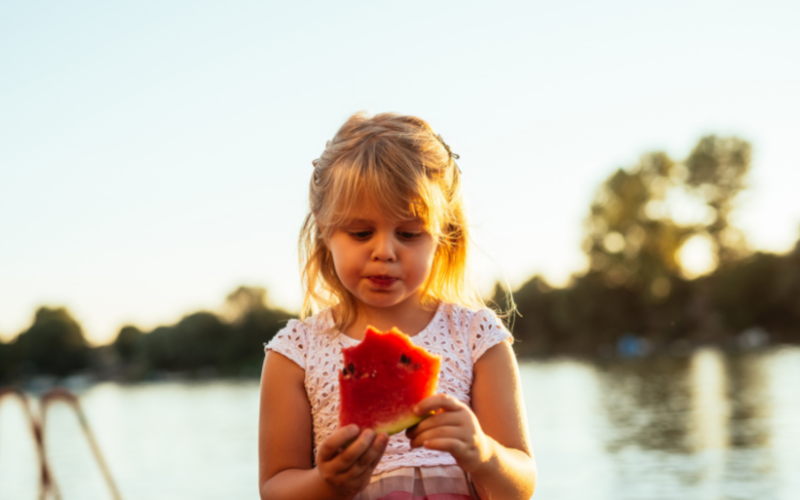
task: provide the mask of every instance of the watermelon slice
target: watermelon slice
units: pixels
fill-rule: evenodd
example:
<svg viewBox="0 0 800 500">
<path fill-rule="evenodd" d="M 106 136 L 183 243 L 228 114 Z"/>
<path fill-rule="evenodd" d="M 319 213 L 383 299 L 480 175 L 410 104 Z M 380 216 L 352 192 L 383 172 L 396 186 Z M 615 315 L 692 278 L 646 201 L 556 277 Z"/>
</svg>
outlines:
<svg viewBox="0 0 800 500">
<path fill-rule="evenodd" d="M 414 425 L 424 418 L 413 413 L 412 409 L 420 401 L 434 394 L 437 388 L 441 357 L 429 353 L 423 348 L 413 344 L 407 336 L 394 327 L 389 332 L 382 332 L 372 327 L 368 327 L 363 341 L 355 346 L 343 349 L 344 369 L 339 373 L 340 393 L 340 426 L 356 423 L 360 429 L 368 428 L 391 435 Z"/>
</svg>

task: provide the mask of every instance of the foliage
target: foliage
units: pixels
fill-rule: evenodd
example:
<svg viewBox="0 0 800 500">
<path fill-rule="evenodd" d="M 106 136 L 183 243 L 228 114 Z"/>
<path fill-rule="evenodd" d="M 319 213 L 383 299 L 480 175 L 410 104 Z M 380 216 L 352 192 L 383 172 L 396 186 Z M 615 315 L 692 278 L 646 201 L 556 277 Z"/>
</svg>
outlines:
<svg viewBox="0 0 800 500">
<path fill-rule="evenodd" d="M 624 287 L 657 301 L 667 296 L 674 281 L 682 275 L 682 267 L 678 255 L 684 244 L 694 236 L 707 236 L 712 243 L 713 260 L 728 267 L 745 256 L 747 252 L 743 236 L 729 221 L 737 196 L 743 188 L 750 168 L 750 144 L 740 138 L 703 137 L 684 161 L 676 162 L 663 152 L 645 154 L 631 170 L 619 169 L 599 188 L 586 223 L 586 238 L 584 245 L 592 271 L 599 272 L 610 288 Z"/>
<path fill-rule="evenodd" d="M 749 254 L 746 241 L 730 220 L 737 196 L 746 186 L 746 176 L 750 169 L 751 147 L 746 141 L 733 137 L 702 137 L 685 160 L 678 162 L 662 152 L 646 153 L 633 168 L 616 170 L 599 188 L 586 221 L 584 246 L 590 269 L 562 289 L 553 289 L 541 277 L 534 277 L 514 292 L 519 315 L 514 321 L 517 353 L 539 355 L 560 353 L 613 354 L 618 341 L 627 335 L 646 340 L 648 348 L 665 349 L 710 342 L 730 344 L 740 332 L 754 328 L 765 328 L 776 341 L 800 342 L 800 249 L 788 255 Z M 686 242 L 699 235 L 710 241 L 711 261 L 719 264 L 702 277 L 690 276 L 679 256 Z M 499 303 L 503 299 L 497 291 L 494 300 Z"/>
<path fill-rule="evenodd" d="M 723 138 L 708 135 L 700 140 L 684 163 L 688 172 L 686 184 L 693 192 L 700 196 L 712 212 L 712 221 L 703 228 L 715 243 L 718 260 L 723 266 L 733 264 L 744 255 L 744 238 L 740 232 L 730 225 L 729 218 L 735 204 L 736 195 L 746 187 L 746 175 L 749 171 L 751 159 L 751 147 L 749 143 L 735 137 Z"/>
<path fill-rule="evenodd" d="M 127 362 L 138 367 L 146 373 L 154 371 L 208 372 L 235 375 L 258 375 L 263 359 L 263 346 L 292 316 L 287 312 L 269 307 L 266 302 L 266 291 L 262 288 L 242 286 L 226 298 L 224 320 L 211 312 L 198 312 L 185 316 L 175 325 L 158 327 L 151 332 L 137 337 L 131 350 L 134 354 Z M 115 342 L 119 351 L 125 344 L 123 327 Z"/>
<path fill-rule="evenodd" d="M 129 363 L 133 361 L 135 357 L 139 355 L 138 348 L 141 342 L 141 338 L 144 334 L 136 326 L 126 325 L 121 329 L 113 343 L 113 346 L 123 363 Z"/>
<path fill-rule="evenodd" d="M 36 311 L 33 323 L 30 328 L 19 335 L 12 346 L 11 358 L 23 373 L 32 373 L 62 376 L 88 368 L 89 364 L 89 349 L 81 327 L 65 308 L 55 308 L 41 307 Z"/>
<path fill-rule="evenodd" d="M 126 378 L 138 378 L 151 376 L 160 372 L 178 372 L 190 374 L 258 375 L 263 361 L 263 346 L 292 316 L 287 312 L 267 306 L 266 292 L 263 288 L 241 287 L 229 296 L 226 302 L 224 319 L 210 312 L 202 311 L 187 315 L 174 325 L 158 327 L 147 333 L 132 325 L 123 326 L 111 346 L 115 361 L 110 369 L 102 367 L 103 348 L 91 349 L 86 343 L 81 328 L 66 309 L 41 307 L 36 313 L 33 324 L 11 344 L 0 344 L 0 381 L 19 379 L 34 375 L 45 374 L 61 377 L 87 370 L 106 370 L 105 375 Z"/>
</svg>

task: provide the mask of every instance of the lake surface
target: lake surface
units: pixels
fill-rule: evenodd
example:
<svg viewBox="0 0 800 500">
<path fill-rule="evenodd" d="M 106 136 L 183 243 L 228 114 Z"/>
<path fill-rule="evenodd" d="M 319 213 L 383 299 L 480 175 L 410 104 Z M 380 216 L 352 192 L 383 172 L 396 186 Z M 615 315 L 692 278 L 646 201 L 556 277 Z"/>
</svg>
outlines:
<svg viewBox="0 0 800 500">
<path fill-rule="evenodd" d="M 739 355 L 726 355 L 716 350 L 701 350 L 688 357 L 591 363 L 565 359 L 522 362 L 521 373 L 540 480 L 535 498 L 554 500 L 679 499 L 683 500 L 800 499 L 800 348 L 786 348 Z M 128 385 L 101 383 L 79 393 L 84 410 L 125 500 L 211 499 L 256 499 L 258 382 L 159 382 Z M 64 500 L 89 500 L 110 498 L 75 416 L 65 404 L 55 404 L 48 415 L 47 432 L 49 459 Z M 0 500 L 36 499 L 38 494 L 35 452 L 18 403 L 8 398 L 0 405 Z"/>
</svg>

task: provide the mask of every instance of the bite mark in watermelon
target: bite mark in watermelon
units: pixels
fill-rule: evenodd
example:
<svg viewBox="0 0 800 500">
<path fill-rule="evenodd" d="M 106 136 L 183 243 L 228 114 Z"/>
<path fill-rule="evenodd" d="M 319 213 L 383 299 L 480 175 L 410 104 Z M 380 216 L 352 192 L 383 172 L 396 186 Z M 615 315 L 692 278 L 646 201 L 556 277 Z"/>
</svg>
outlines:
<svg viewBox="0 0 800 500">
<path fill-rule="evenodd" d="M 418 403 L 436 392 L 440 367 L 440 357 L 427 352 L 424 348 L 414 345 L 407 336 L 394 327 L 387 333 L 368 326 L 364 340 L 355 346 L 343 349 L 344 369 L 339 374 L 340 396 L 340 426 L 356 423 L 362 429 L 368 428 L 391 435 L 414 425 L 424 418 L 413 413 L 412 409 Z"/>
</svg>

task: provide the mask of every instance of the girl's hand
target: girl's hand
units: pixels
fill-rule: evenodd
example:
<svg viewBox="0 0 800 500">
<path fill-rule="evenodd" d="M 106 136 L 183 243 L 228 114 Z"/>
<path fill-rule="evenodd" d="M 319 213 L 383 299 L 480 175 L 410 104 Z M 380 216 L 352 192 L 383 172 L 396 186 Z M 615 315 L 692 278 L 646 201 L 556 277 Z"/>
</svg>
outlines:
<svg viewBox="0 0 800 500">
<path fill-rule="evenodd" d="M 487 437 L 483 432 L 476 416 L 468 406 L 451 396 L 444 394 L 438 394 L 422 400 L 415 408 L 415 413 L 421 415 L 436 412 L 405 432 L 411 443 L 412 448 L 423 446 L 428 449 L 449 452 L 455 459 L 460 468 L 470 474 L 488 461 L 491 452 Z"/>
<path fill-rule="evenodd" d="M 326 483 L 330 486 L 343 498 L 352 498 L 366 487 L 369 483 L 373 472 L 380 460 L 388 442 L 388 437 L 384 432 L 376 436 L 374 431 L 366 429 L 359 434 L 358 426 L 353 424 L 336 430 L 322 443 L 316 456 L 317 469 Z"/>
</svg>

